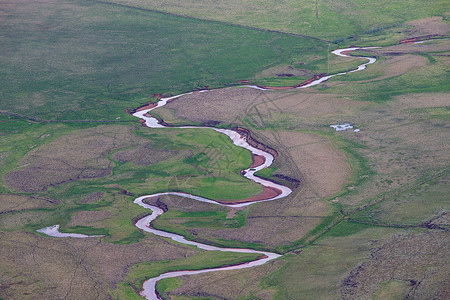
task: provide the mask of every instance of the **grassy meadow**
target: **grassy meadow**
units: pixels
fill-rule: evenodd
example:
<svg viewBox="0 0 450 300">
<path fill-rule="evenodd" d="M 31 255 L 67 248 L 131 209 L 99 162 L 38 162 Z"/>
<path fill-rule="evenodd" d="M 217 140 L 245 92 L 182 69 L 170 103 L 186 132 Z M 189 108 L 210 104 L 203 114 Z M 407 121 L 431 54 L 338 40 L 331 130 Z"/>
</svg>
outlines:
<svg viewBox="0 0 450 300">
<path fill-rule="evenodd" d="M 366 0 L 355 0 L 347 1 L 343 0 L 307 1 L 303 0 L 299 1 L 289 0 L 276 3 L 258 0 L 245 1 L 230 0 L 217 2 L 209 0 L 191 1 L 182 2 L 170 0 L 112 0 L 107 2 L 118 3 L 138 7 L 151 9 L 203 19 L 211 20 L 271 30 L 275 30 L 290 33 L 307 35 L 332 41 L 351 43 L 360 39 L 371 40 L 377 42 L 398 34 L 403 29 L 412 27 L 405 26 L 404 22 L 434 16 L 444 16 L 449 7 L 448 3 L 442 0 L 423 2 L 418 0 L 406 1 L 375 2 Z"/>
<path fill-rule="evenodd" d="M 0 110 L 17 113 L 41 119 L 60 120 L 113 120 L 119 117 L 123 120 L 131 120 L 123 111 L 128 107 L 134 108 L 150 100 L 153 94 L 162 93 L 175 94 L 208 86 L 212 88 L 235 84 L 242 79 L 249 79 L 264 69 L 280 64 L 289 64 L 306 59 L 311 56 L 327 57 L 327 43 L 312 39 L 258 31 L 197 20 L 176 17 L 164 14 L 84 0 L 49 1 L 24 5 L 18 2 L 9 4 L 0 29 L 4 51 L 0 55 L 0 81 L 9 83 L 0 89 Z"/>
<path fill-rule="evenodd" d="M 234 88 L 190 95 L 179 107 L 176 100 L 153 114 L 175 124 L 195 124 L 214 120 L 220 127 L 242 126 L 251 130 L 254 138 L 279 152 L 275 164 L 258 175 L 291 186 L 295 191 L 288 197 L 236 210 L 173 196 L 160 197 L 169 210 L 152 223 L 155 228 L 181 234 L 186 238 L 220 246 L 271 249 L 285 255 L 281 258 L 256 268 L 162 280 L 157 292 L 173 299 L 383 299 L 411 297 L 412 293 L 423 299 L 441 298 L 449 284 L 443 281 L 448 263 L 448 176 L 449 113 L 448 40 L 443 39 L 420 45 L 398 45 L 399 39 L 436 32 L 448 37 L 448 4 L 444 1 L 291 1 L 222 1 L 122 0 L 106 1 L 84 0 L 0 1 L 0 154 L 0 299 L 100 298 L 141 299 L 138 293 L 143 280 L 172 270 L 209 268 L 255 260 L 255 255 L 203 251 L 137 230 L 133 223 L 150 212 L 132 202 L 137 196 L 168 191 L 180 191 L 217 200 L 240 200 L 260 193 L 263 188 L 239 175 L 252 164 L 250 152 L 232 144 L 229 138 L 210 129 L 147 129 L 125 111 L 155 100 L 153 94 L 169 95 L 208 87 L 212 89 L 236 85 L 245 78 L 256 84 L 278 86 L 293 85 L 322 73 L 335 73 L 353 69 L 365 59 L 335 57 L 329 52 L 341 45 L 386 45 L 381 49 L 358 51 L 357 55 L 374 56 L 379 60 L 364 71 L 340 76 L 311 89 L 270 92 Z M 43 227 L 60 223 L 61 231 L 105 236 L 93 239 L 53 239 L 34 231 Z M 329 125 L 349 122 L 361 131 L 335 131 Z"/>
</svg>

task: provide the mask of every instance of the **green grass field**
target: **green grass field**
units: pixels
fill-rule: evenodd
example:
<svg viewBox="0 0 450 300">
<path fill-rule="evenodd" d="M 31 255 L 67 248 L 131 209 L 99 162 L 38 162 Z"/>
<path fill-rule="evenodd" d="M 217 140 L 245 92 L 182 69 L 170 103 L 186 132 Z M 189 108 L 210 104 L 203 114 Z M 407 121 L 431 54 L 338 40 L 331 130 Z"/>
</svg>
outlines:
<svg viewBox="0 0 450 300">
<path fill-rule="evenodd" d="M 235 84 L 242 79 L 248 79 L 265 69 L 280 64 L 289 64 L 316 55 L 327 57 L 327 43 L 312 39 L 258 31 L 146 11 L 90 1 L 79 0 L 52 1 L 24 6 L 8 5 L 8 14 L 0 30 L 4 50 L 0 56 L 1 71 L 0 80 L 9 83 L 0 89 L 0 109 L 43 119 L 60 120 L 112 120 L 118 117 L 127 120 L 132 119 L 123 112 L 127 106 L 133 108 L 149 100 L 154 93 L 179 93 L 207 86 L 211 88 Z"/>
<path fill-rule="evenodd" d="M 172 271 L 183 270 L 196 270 L 208 268 L 213 268 L 225 265 L 237 264 L 258 259 L 258 254 L 240 254 L 215 251 L 204 251 L 199 254 L 188 259 L 173 260 L 169 261 L 147 262 L 135 265 L 131 267 L 124 282 L 120 284 L 117 290 L 113 291 L 113 297 L 117 299 L 140 299 L 142 298 L 135 293 L 135 289 L 139 290 L 146 279 L 159 276 L 161 274 Z M 181 284 L 182 280 L 178 278 L 169 278 L 161 281 L 161 286 L 158 285 L 158 292 L 162 293 L 175 288 Z"/>
<path fill-rule="evenodd" d="M 403 25 L 407 21 L 433 16 L 443 16 L 445 12 L 449 10 L 448 2 L 442 0 L 426 2 L 415 0 L 406 2 L 398 0 L 389 2 L 383 1 L 353 0 L 349 1 L 339 0 L 309 1 L 303 0 L 299 1 L 289 0 L 276 3 L 258 0 L 245 1 L 229 0 L 220 2 L 208 0 L 179 2 L 171 0 L 113 0 L 108 2 L 119 3 L 139 7 L 164 11 L 203 19 L 214 20 L 235 24 L 285 32 L 308 35 L 332 41 L 336 40 L 350 43 L 361 38 L 375 41 L 381 37 L 385 40 L 390 35 L 394 35 L 401 28 L 408 27 Z"/>
<path fill-rule="evenodd" d="M 277 86 L 294 85 L 319 73 L 337 73 L 355 68 L 363 60 L 338 58 L 329 52 L 339 46 L 399 44 L 397 40 L 448 24 L 448 3 L 444 1 L 300 1 L 226 1 L 118 0 L 110 1 L 81 0 L 1 2 L 0 36 L 0 146 L 0 299 L 21 298 L 34 294 L 42 298 L 70 298 L 70 291 L 86 290 L 87 298 L 110 296 L 117 299 L 142 299 L 137 295 L 144 279 L 172 270 L 209 268 L 252 260 L 257 256 L 202 251 L 139 231 L 133 222 L 150 212 L 132 202 L 137 196 L 168 191 L 185 192 L 217 200 L 240 200 L 262 192 L 262 187 L 239 175 L 253 162 L 249 151 L 233 145 L 228 137 L 208 129 L 148 129 L 124 111 L 155 100 L 153 94 L 169 95 L 199 89 L 231 86 L 246 78 L 252 83 Z M 349 297 L 383 299 L 408 296 L 412 288 L 422 299 L 438 298 L 444 272 L 448 224 L 448 138 L 449 104 L 445 95 L 449 92 L 447 39 L 433 41 L 427 51 L 410 50 L 407 45 L 396 53 L 375 53 L 379 61 L 364 71 L 337 77 L 315 88 L 270 95 L 268 111 L 250 110 L 232 125 L 214 116 L 220 127 L 244 126 L 280 154 L 274 165 L 259 174 L 273 180 L 296 179 L 299 187 L 289 198 L 254 205 L 229 216 L 230 209 L 179 198 L 162 198 L 170 209 L 153 223 L 154 227 L 207 243 L 228 247 L 274 249 L 285 256 L 264 266 L 231 273 L 219 272 L 198 277 L 162 280 L 157 291 L 174 299 L 332 299 Z M 316 175 L 307 160 L 294 163 L 293 156 L 299 153 L 315 154 L 321 162 L 342 153 L 341 169 L 349 168 L 349 173 L 332 192 L 323 192 L 333 174 Z M 102 240 L 69 240 L 50 238 L 34 231 L 43 227 L 60 223 L 62 232 L 106 235 Z M 443 17 L 443 22 L 424 28 L 410 26 L 405 22 L 433 16 Z M 335 132 L 328 125 L 349 121 L 362 131 Z M 297 132 L 311 134 L 305 141 L 291 141 L 282 134 Z M 241 107 L 229 107 L 228 97 L 217 94 L 230 116 Z M 395 73 L 402 62 L 394 58 L 408 56 L 410 67 Z M 264 116 L 264 126 L 255 125 L 252 113 Z M 57 282 L 50 276 L 56 269 L 67 277 Z M 305 151 L 310 145 L 323 145 L 324 152 Z M 121 269 L 107 269 L 121 262 Z M 363 50 L 355 54 L 372 56 Z M 301 75 L 283 76 L 291 71 Z M 318 172 L 328 172 L 325 165 Z"/>
<path fill-rule="evenodd" d="M 378 224 L 401 225 L 418 225 L 430 220 L 430 216 L 439 216 L 449 211 L 450 207 L 448 200 L 447 194 L 449 187 L 448 174 L 445 174 L 441 177 L 413 188 L 392 198 L 387 201 L 383 201 L 351 216 L 353 220 Z"/>
</svg>

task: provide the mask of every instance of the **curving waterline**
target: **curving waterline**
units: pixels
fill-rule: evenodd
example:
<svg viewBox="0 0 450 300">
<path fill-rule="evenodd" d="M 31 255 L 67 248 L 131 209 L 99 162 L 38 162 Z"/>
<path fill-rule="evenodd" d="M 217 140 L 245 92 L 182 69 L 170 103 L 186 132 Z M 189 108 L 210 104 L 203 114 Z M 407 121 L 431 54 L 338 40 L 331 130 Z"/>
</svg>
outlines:
<svg viewBox="0 0 450 300">
<path fill-rule="evenodd" d="M 280 194 L 272 198 L 257 201 L 235 204 L 225 204 L 206 198 L 185 193 L 175 192 L 168 192 L 142 196 L 136 199 L 134 203 L 151 210 L 152 214 L 137 221 L 136 226 L 145 231 L 150 232 L 159 236 L 170 238 L 175 241 L 185 244 L 192 245 L 204 250 L 221 251 L 243 253 L 254 253 L 264 255 L 260 259 L 242 264 L 230 266 L 199 270 L 191 270 L 168 272 L 144 282 L 140 295 L 148 299 L 156 300 L 160 298 L 156 291 L 156 285 L 158 281 L 164 278 L 177 277 L 185 275 L 191 275 L 209 272 L 230 270 L 247 268 L 261 265 L 280 256 L 279 254 L 249 249 L 225 248 L 217 247 L 186 240 L 183 236 L 155 229 L 151 227 L 151 222 L 165 211 L 155 206 L 144 203 L 143 199 L 157 197 L 163 195 L 175 195 L 193 199 L 198 201 L 217 204 L 222 206 L 237 207 L 246 206 L 256 202 L 270 201 L 284 197 L 288 195 L 292 192 L 289 188 L 255 176 L 254 173 L 271 165 L 273 161 L 273 156 L 268 153 L 251 146 L 240 134 L 232 130 L 226 129 L 219 129 L 212 127 L 181 126 L 176 128 L 207 128 L 226 135 L 231 139 L 234 144 L 249 150 L 254 155 L 259 155 L 264 157 L 264 163 L 254 168 L 245 169 L 243 173 L 245 177 L 266 187 L 270 187 L 279 190 Z M 162 98 L 154 107 L 135 112 L 133 116 L 140 118 L 147 127 L 156 128 L 165 128 L 157 119 L 147 114 L 153 110 L 164 105 L 173 100 L 184 95 L 190 94 L 193 92 L 166 98 Z M 355 70 L 340 73 L 323 77 L 299 88 L 305 88 L 317 85 L 335 76 L 343 75 L 349 73 L 364 70 L 370 64 L 375 62 L 376 58 L 366 58 L 370 61 L 360 65 Z M 369 49 L 375 47 L 361 48 L 354 47 L 336 50 L 331 53 L 340 56 L 349 57 L 346 52 L 362 49 Z M 246 87 L 264 90 L 270 90 L 258 86 L 248 85 Z"/>
<path fill-rule="evenodd" d="M 281 255 L 274 253 L 249 249 L 231 248 L 223 248 L 186 240 L 183 236 L 155 229 L 151 227 L 151 222 L 165 212 L 160 208 L 143 202 L 144 199 L 157 197 L 163 195 L 175 195 L 200 201 L 230 207 L 243 207 L 257 202 L 270 201 L 284 197 L 290 194 L 292 190 L 286 187 L 261 178 L 254 175 L 254 173 L 271 165 L 273 161 L 273 155 L 251 146 L 240 134 L 232 130 L 209 127 L 183 126 L 176 128 L 206 128 L 227 135 L 235 145 L 248 149 L 254 155 L 264 156 L 265 161 L 261 165 L 243 170 L 242 174 L 247 178 L 264 186 L 272 188 L 279 192 L 277 196 L 271 198 L 235 204 L 226 204 L 202 197 L 190 194 L 178 192 L 168 192 L 142 196 L 135 199 L 134 203 L 151 210 L 151 214 L 138 220 L 135 225 L 141 229 L 159 236 L 170 238 L 175 241 L 185 244 L 195 246 L 200 249 L 214 251 L 219 251 L 241 253 L 249 253 L 260 254 L 262 258 L 249 262 L 236 265 L 214 268 L 199 270 L 191 270 L 168 272 L 157 277 L 146 280 L 143 285 L 143 289 L 139 294 L 147 299 L 156 300 L 161 299 L 156 291 L 156 285 L 160 279 L 218 271 L 241 269 L 262 265 L 273 259 L 280 257 Z M 144 121 L 146 126 L 152 128 L 166 128 L 156 119 L 147 114 L 152 110 L 165 105 L 170 101 L 187 94 L 192 94 L 192 92 L 161 99 L 154 107 L 137 111 L 132 115 Z M 363 70 L 370 64 L 375 62 L 376 58 L 359 57 L 368 59 L 369 61 L 360 65 L 354 70 L 339 73 L 323 77 L 303 86 L 296 88 L 305 88 L 317 85 L 328 80 L 333 77 Z M 90 236 L 79 234 L 59 233 L 59 225 L 54 225 L 38 230 L 38 231 L 51 236 L 60 237 L 74 237 L 78 238 L 95 237 L 99 236 Z M 371 49 L 379 47 L 363 47 L 365 48 L 351 47 L 353 48 L 339 49 L 332 52 L 333 54 L 344 57 L 352 57 L 346 52 L 362 49 Z M 253 88 L 261 90 L 272 90 L 252 85 L 244 85 L 243 87 Z"/>
<path fill-rule="evenodd" d="M 41 229 L 37 230 L 37 232 L 43 233 L 49 236 L 56 237 L 62 237 L 81 238 L 100 237 L 104 237 L 104 235 L 89 235 L 74 233 L 63 233 L 59 231 L 59 229 L 60 225 L 53 225 L 51 226 L 45 227 Z"/>
<path fill-rule="evenodd" d="M 306 88 L 317 85 L 328 80 L 333 77 L 355 72 L 360 71 L 366 69 L 367 65 L 372 64 L 376 62 L 376 58 L 367 57 L 359 56 L 352 56 L 345 53 L 357 50 L 377 49 L 381 47 L 353 47 L 349 48 L 339 49 L 330 52 L 338 56 L 345 57 L 361 58 L 368 59 L 368 62 L 362 64 L 357 67 L 358 68 L 350 71 L 342 72 L 322 77 L 307 84 L 294 89 Z M 271 91 L 273 89 L 261 87 L 256 85 L 244 85 L 244 87 L 254 88 L 254 89 Z"/>
<path fill-rule="evenodd" d="M 290 194 L 292 190 L 284 186 L 261 178 L 254 175 L 254 173 L 271 165 L 274 159 L 272 155 L 250 145 L 245 138 L 235 131 L 227 129 L 221 129 L 210 127 L 180 126 L 176 128 L 198 128 L 209 129 L 227 135 L 235 145 L 248 149 L 254 155 L 264 156 L 264 162 L 258 166 L 246 169 L 242 173 L 245 177 L 266 187 L 273 188 L 279 192 L 277 196 L 266 199 L 248 202 L 233 204 L 226 204 L 202 197 L 186 193 L 176 192 L 166 192 L 143 196 L 135 199 L 134 203 L 151 210 L 152 214 L 141 219 L 136 222 L 136 226 L 145 231 L 150 232 L 159 236 L 170 238 L 175 241 L 188 245 L 192 245 L 204 250 L 243 253 L 251 253 L 260 254 L 262 257 L 256 260 L 242 264 L 230 266 L 198 270 L 194 271 L 190 270 L 170 272 L 164 273 L 157 277 L 146 280 L 143 285 L 143 289 L 139 294 L 148 299 L 156 300 L 160 299 L 156 291 L 156 285 L 159 280 L 166 278 L 197 274 L 209 272 L 248 268 L 261 265 L 280 256 L 279 254 L 268 252 L 249 249 L 229 248 L 221 248 L 187 240 L 183 236 L 155 229 L 151 227 L 151 222 L 165 211 L 157 207 L 143 202 L 144 199 L 158 197 L 164 195 L 175 195 L 203 202 L 217 204 L 222 206 L 235 207 L 241 207 L 249 205 L 256 202 L 270 201 L 284 197 Z M 165 128 L 154 118 L 147 114 L 152 110 L 165 105 L 170 101 L 187 94 L 185 94 L 175 96 L 161 99 L 155 107 L 135 112 L 133 116 L 140 118 L 147 127 L 156 128 Z"/>
</svg>

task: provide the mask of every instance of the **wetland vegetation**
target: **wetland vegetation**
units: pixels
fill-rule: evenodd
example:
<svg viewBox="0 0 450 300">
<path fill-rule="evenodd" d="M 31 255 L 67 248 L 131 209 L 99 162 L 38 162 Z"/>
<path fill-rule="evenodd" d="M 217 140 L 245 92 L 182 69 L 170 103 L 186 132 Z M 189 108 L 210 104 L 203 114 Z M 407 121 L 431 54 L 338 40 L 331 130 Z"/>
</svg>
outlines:
<svg viewBox="0 0 450 300">
<path fill-rule="evenodd" d="M 367 1 L 283 1 L 274 6 L 271 1 L 186 1 L 176 7 L 171 0 L 133 1 L 52 0 L 0 2 L 0 81 L 0 186 L 0 298 L 137 299 L 143 280 L 172 270 L 209 268 L 255 260 L 254 254 L 208 252 L 140 231 L 133 223 L 150 212 L 132 202 L 137 196 L 175 190 L 218 200 L 239 200 L 261 193 L 262 187 L 239 174 L 253 163 L 249 152 L 232 144 L 228 138 L 209 129 L 146 128 L 124 111 L 158 100 L 155 94 L 172 95 L 208 87 L 212 91 L 184 96 L 153 112 L 170 125 L 207 124 L 225 128 L 243 127 L 249 129 L 254 139 L 278 152 L 274 165 L 258 174 L 295 190 L 288 197 L 235 210 L 172 195 L 159 197 L 159 204 L 169 210 L 153 222 L 155 228 L 177 233 L 189 239 L 212 245 L 274 251 L 284 256 L 259 267 L 162 280 L 157 288 L 162 297 L 177 299 L 344 299 L 413 297 L 444 299 L 450 288 L 446 281 L 449 220 L 448 184 L 449 104 L 449 7 L 445 1 L 400 1 L 372 3 L 369 10 Z M 350 45 L 383 47 L 353 53 L 378 59 L 363 72 L 349 73 L 307 90 L 266 91 L 238 87 L 240 79 L 262 85 L 282 86 L 296 84 L 322 73 L 331 74 L 356 68 L 362 59 L 335 57 L 329 51 Z M 49 238 L 35 230 L 60 223 L 61 231 L 106 236 L 84 240 Z M 399 44 L 399 40 L 435 34 L 438 39 L 422 44 Z M 334 131 L 329 124 L 353 123 L 361 132 Z"/>
</svg>

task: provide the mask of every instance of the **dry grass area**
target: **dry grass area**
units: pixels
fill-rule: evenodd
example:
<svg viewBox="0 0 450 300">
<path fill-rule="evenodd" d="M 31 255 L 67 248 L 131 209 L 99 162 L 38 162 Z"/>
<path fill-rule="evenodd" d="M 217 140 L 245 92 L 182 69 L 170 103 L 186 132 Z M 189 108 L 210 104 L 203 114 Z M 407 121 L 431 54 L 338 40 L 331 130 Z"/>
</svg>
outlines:
<svg viewBox="0 0 450 300">
<path fill-rule="evenodd" d="M 88 203 L 94 203 L 100 200 L 104 197 L 104 193 L 102 192 L 95 192 L 97 193 L 93 193 L 89 194 L 78 202 L 81 204 Z"/>
<path fill-rule="evenodd" d="M 96 227 L 96 223 L 97 224 L 101 225 L 98 227 L 103 227 L 103 223 L 102 221 L 110 217 L 112 212 L 108 211 L 101 210 L 99 211 L 82 211 L 71 217 L 70 221 L 68 222 L 66 226 L 70 227 L 77 226 L 91 226 Z"/>
<path fill-rule="evenodd" d="M 414 68 L 419 67 L 425 66 L 428 61 L 427 58 L 415 55 L 403 55 L 399 56 L 388 57 L 382 61 L 375 67 L 384 73 L 384 75 L 373 79 L 360 81 L 361 82 L 367 82 L 386 79 L 401 75 Z"/>
<path fill-rule="evenodd" d="M 370 53 L 380 54 L 387 55 L 395 55 L 411 53 L 418 53 L 437 52 L 448 51 L 450 46 L 450 40 L 446 39 L 439 40 L 434 40 L 429 42 L 417 44 L 400 44 L 376 49 L 364 50 Z"/>
<path fill-rule="evenodd" d="M 248 297 L 254 299 L 339 299 L 339 288 L 343 279 L 347 277 L 350 270 L 357 266 L 359 262 L 367 258 L 373 248 L 383 244 L 387 236 L 396 230 L 389 229 L 387 234 L 378 229 L 369 229 L 357 233 L 351 236 L 323 238 L 319 240 L 299 254 L 288 254 L 281 259 L 259 267 L 239 271 L 221 272 L 185 277 L 183 286 L 171 292 L 171 295 L 207 296 L 220 299 L 238 299 L 242 297 Z"/>
<path fill-rule="evenodd" d="M 159 260 L 176 259 L 192 255 L 198 251 L 175 244 L 151 235 L 142 242 L 128 245 L 121 245 L 105 243 L 96 238 L 83 239 L 38 237 L 34 234 L 21 232 L 8 233 L 0 232 L 0 297 L 7 299 L 109 299 L 109 290 L 116 288 L 117 283 L 122 281 L 127 272 L 127 268 L 133 264 L 151 260 Z"/>
<path fill-rule="evenodd" d="M 340 190 L 351 173 L 350 167 L 346 161 L 346 157 L 344 153 L 334 147 L 332 142 L 328 139 L 315 134 L 290 131 L 276 131 L 277 142 L 283 145 L 281 155 L 290 157 L 302 174 L 302 184 L 311 188 L 314 193 L 321 198 L 330 197 Z M 278 168 L 275 174 L 282 174 L 290 168 L 288 163 L 283 164 L 279 162 Z"/>
<path fill-rule="evenodd" d="M 299 69 L 289 65 L 284 65 L 280 66 L 277 66 L 264 70 L 259 74 L 256 75 L 255 78 L 261 78 L 279 76 L 282 74 L 289 74 L 293 77 L 302 76 L 307 76 L 312 77 L 314 74 L 306 70 Z"/>
<path fill-rule="evenodd" d="M 302 122 L 306 122 L 310 124 L 315 124 L 319 118 L 324 118 L 332 116 L 338 116 L 342 118 L 356 114 L 361 106 L 366 105 L 366 103 L 350 100 L 350 97 L 336 94 L 321 93 L 307 89 L 301 90 L 289 91 L 283 94 L 271 101 L 271 106 L 267 106 L 263 104 L 258 105 L 256 104 L 255 108 L 261 115 L 265 117 L 265 122 L 272 124 L 279 121 L 279 124 L 287 126 L 296 125 L 289 120 L 285 118 L 286 112 Z M 257 116 L 252 116 L 252 121 Z M 249 112 L 254 115 L 253 111 Z"/>
<path fill-rule="evenodd" d="M 214 90 L 203 93 L 196 93 L 181 97 L 154 112 L 161 116 L 168 124 L 189 124 L 193 122 L 204 123 L 212 121 L 223 124 L 247 127 L 249 123 L 258 128 L 277 127 L 292 129 L 298 128 L 297 124 L 301 122 L 304 128 L 305 123 L 311 126 L 315 126 L 319 118 L 334 117 L 333 123 L 339 121 L 336 116 L 341 119 L 358 113 L 361 106 L 367 105 L 367 103 L 350 100 L 350 95 L 344 95 L 321 93 L 307 89 L 302 89 L 282 91 L 263 91 L 250 88 L 225 88 L 227 89 Z M 199 106 L 203 108 L 200 110 L 195 108 Z"/>
<path fill-rule="evenodd" d="M 216 121 L 227 124 L 239 124 L 241 119 L 245 117 L 248 111 L 256 104 L 266 102 L 278 95 L 278 93 L 275 93 L 248 88 L 238 88 L 228 88 L 213 90 L 201 93 L 195 93 L 183 96 L 169 103 L 164 107 L 155 111 L 159 115 L 169 124 L 183 124 L 183 119 L 185 124 L 191 122 L 205 123 L 204 122 Z M 202 110 L 197 108 L 202 106 Z"/>
<path fill-rule="evenodd" d="M 246 270 L 214 273 L 184 277 L 183 286 L 171 292 L 171 295 L 201 296 L 222 299 L 237 299 L 242 296 L 260 299 L 447 299 L 449 294 L 448 271 L 447 267 L 449 262 L 448 253 L 449 236 L 447 232 L 433 231 L 415 233 L 390 229 L 372 228 L 360 231 L 347 236 L 330 236 L 321 239 L 298 255 L 290 254 L 282 259 L 263 266 Z M 257 279 L 264 278 L 263 284 Z"/>
<path fill-rule="evenodd" d="M 419 108 L 433 108 L 449 106 L 450 102 L 446 94 L 439 93 L 424 93 L 420 94 L 413 94 L 403 95 L 396 97 L 397 105 L 414 109 Z"/>
<path fill-rule="evenodd" d="M 430 175 L 448 167 L 449 157 L 448 159 L 450 135 L 448 130 L 448 125 L 445 121 L 433 116 L 422 109 L 428 107 L 432 108 L 450 105 L 448 98 L 443 94 L 422 94 L 400 96 L 388 104 L 367 107 L 362 111 L 360 116 L 354 116 L 353 121 L 361 128 L 361 132 L 354 134 L 346 132 L 340 134 L 356 141 L 365 146 L 359 152 L 368 159 L 368 165 L 376 174 L 373 179 L 356 188 L 353 192 L 338 200 L 343 204 L 350 205 L 368 201 L 376 195 L 396 189 L 419 180 L 424 176 Z M 413 110 L 421 107 L 420 111 Z"/>
<path fill-rule="evenodd" d="M 429 18 L 424 18 L 404 23 L 416 27 L 408 33 L 412 37 L 431 34 L 448 34 L 450 31 L 450 24 L 444 22 L 442 17 L 431 17 Z"/>
<path fill-rule="evenodd" d="M 146 143 L 142 142 L 141 144 L 136 147 L 116 152 L 113 156 L 114 159 L 121 162 L 132 162 L 136 165 L 145 166 L 163 161 L 179 153 L 178 151 L 163 150 L 151 149 L 151 142 Z"/>
<path fill-rule="evenodd" d="M 31 197 L 19 195 L 4 194 L 0 194 L 0 215 L 3 214 L 18 211 L 40 208 L 53 208 L 58 202 L 58 201 L 41 197 Z"/>
<path fill-rule="evenodd" d="M 111 161 L 107 159 L 106 155 L 113 150 L 118 148 L 136 144 L 138 139 L 133 133 L 133 127 L 127 126 L 117 126 L 105 125 L 94 128 L 78 131 L 60 138 L 28 152 L 26 156 L 18 162 L 18 170 L 12 171 L 6 174 L 3 179 L 6 184 L 18 190 L 26 192 L 37 192 L 45 190 L 49 187 L 76 180 L 103 177 L 109 175 L 113 166 Z"/>
<path fill-rule="evenodd" d="M 276 299 L 276 289 L 263 289 L 257 284 L 263 276 L 267 276 L 283 266 L 283 261 L 272 261 L 261 266 L 249 269 L 220 272 L 216 272 L 191 276 L 187 276 L 181 277 L 184 281 L 181 287 L 167 294 L 171 296 L 184 296 L 197 297 L 209 299 L 238 299 L 239 296 L 248 296 L 249 294 L 253 296 L 251 299 Z"/>
<path fill-rule="evenodd" d="M 342 299 L 369 299 L 374 296 L 378 299 L 383 299 L 382 295 L 386 293 L 396 293 L 399 299 L 447 299 L 450 294 L 450 284 L 448 280 L 448 267 L 450 260 L 448 254 L 450 250 L 450 241 L 448 232 L 438 231 L 430 231 L 419 234 L 404 234 L 395 236 L 388 242 L 372 252 L 369 259 L 363 262 L 350 272 L 349 276 L 345 278 L 341 286 L 341 293 Z M 399 288 L 392 288 L 392 282 L 403 283 Z"/>
<path fill-rule="evenodd" d="M 192 229 L 198 239 L 206 240 L 215 239 L 233 240 L 242 242 L 263 244 L 269 247 L 275 247 L 281 245 L 287 245 L 302 238 L 322 221 L 324 216 L 328 216 L 330 211 L 329 205 L 320 199 L 331 196 L 340 191 L 343 185 L 350 176 L 350 167 L 346 161 L 346 157 L 341 151 L 334 148 L 332 142 L 326 138 L 314 134 L 291 131 L 280 131 L 275 133 L 271 131 L 254 131 L 255 138 L 278 150 L 279 156 L 275 165 L 279 167 L 275 173 L 301 181 L 301 187 L 285 198 L 253 205 L 247 208 L 248 212 L 247 220 L 243 228 L 233 228 L 197 227 Z M 161 201 L 171 209 L 186 211 L 206 211 L 216 209 L 216 206 L 172 196 L 161 197 Z M 181 218 L 175 218 L 172 222 L 182 223 L 187 220 Z"/>
</svg>

